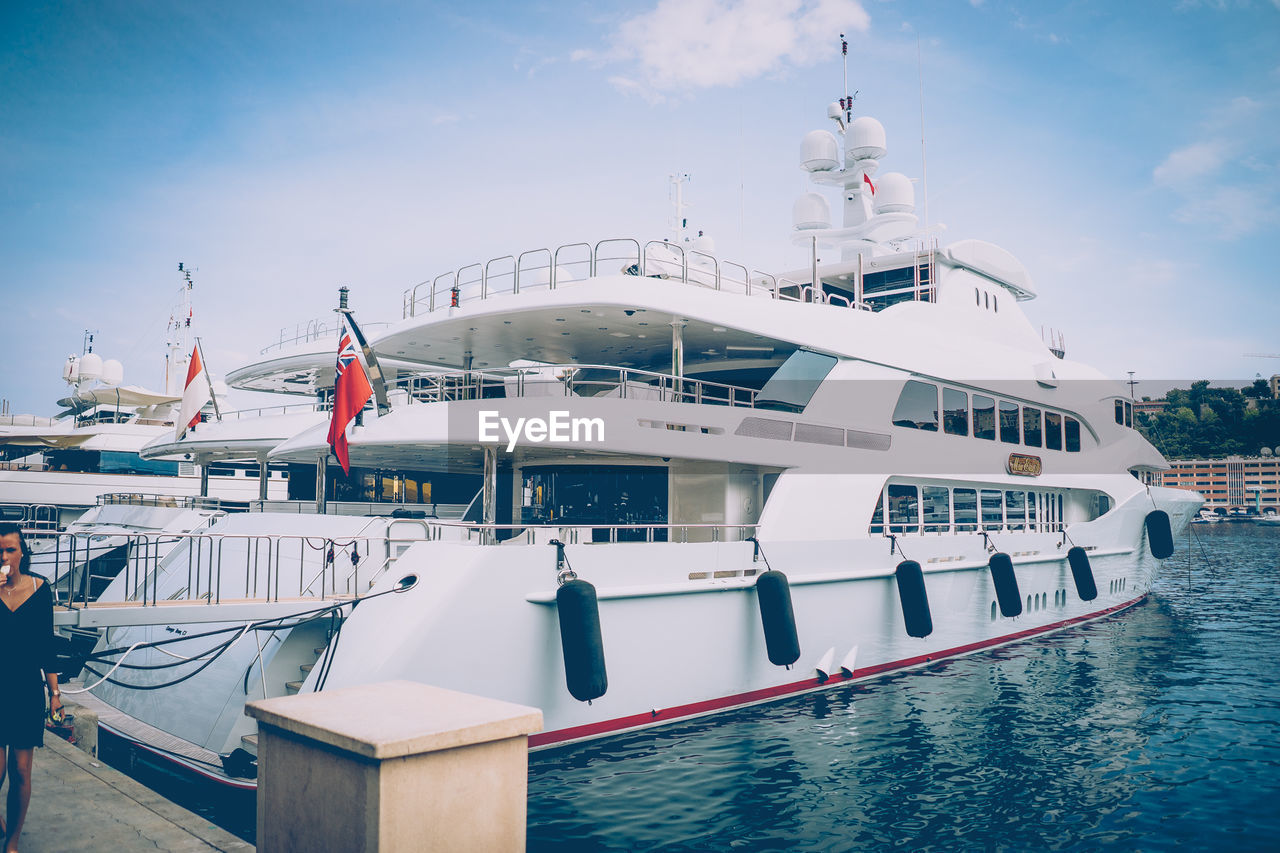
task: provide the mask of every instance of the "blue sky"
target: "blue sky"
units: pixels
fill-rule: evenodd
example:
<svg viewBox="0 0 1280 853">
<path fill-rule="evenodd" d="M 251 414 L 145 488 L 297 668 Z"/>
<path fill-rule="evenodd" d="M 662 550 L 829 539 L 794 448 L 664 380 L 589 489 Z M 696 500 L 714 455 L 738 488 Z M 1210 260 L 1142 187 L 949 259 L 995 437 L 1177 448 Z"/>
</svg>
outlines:
<svg viewBox="0 0 1280 853">
<path fill-rule="evenodd" d="M 850 33 L 850 87 L 859 91 L 856 111 L 882 120 L 890 143 L 884 169 L 921 176 L 921 75 L 923 80 L 930 222 L 945 223 L 942 242 L 976 236 L 1007 247 L 1026 263 L 1042 295 L 1026 307 L 1034 322 L 1063 331 L 1070 354 L 1115 376 L 1248 378 L 1280 371 L 1280 360 L 1244 359 L 1244 352 L 1280 353 L 1274 247 L 1280 244 L 1280 1 L 1011 3 L 801 0 L 549 3 L 7 3 L 0 6 L 0 279 L 8 338 L 0 391 L 13 411 L 52 414 L 62 360 L 95 328 L 99 354 L 124 360 L 126 382 L 159 387 L 166 322 L 177 294 L 177 261 L 196 267 L 195 317 L 214 374 L 238 367 L 287 327 L 329 314 L 338 285 L 349 284 L 360 318 L 397 319 L 405 287 L 468 263 L 539 247 L 618 236 L 663 237 L 669 212 L 667 174 L 689 172 L 690 223 L 714 236 L 719 255 L 763 269 L 800 267 L 806 260 L 789 242 L 791 203 L 807 186 L 797 164 L 801 135 L 826 126 L 825 105 L 841 95 L 838 31 Z"/>
</svg>

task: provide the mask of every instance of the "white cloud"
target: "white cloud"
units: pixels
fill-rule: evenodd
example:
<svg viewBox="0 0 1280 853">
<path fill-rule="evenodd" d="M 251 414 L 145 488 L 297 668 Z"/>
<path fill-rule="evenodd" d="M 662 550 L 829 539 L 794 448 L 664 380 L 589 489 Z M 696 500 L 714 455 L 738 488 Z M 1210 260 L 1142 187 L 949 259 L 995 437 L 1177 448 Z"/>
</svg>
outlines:
<svg viewBox="0 0 1280 853">
<path fill-rule="evenodd" d="M 628 85 L 623 90 L 636 92 L 639 85 L 660 92 L 733 85 L 780 69 L 787 65 L 809 65 L 833 51 L 837 33 L 866 32 L 871 19 L 857 0 L 661 0 L 653 10 L 624 21 L 613 35 L 613 49 L 605 55 L 575 50 L 573 59 L 636 63 L 636 72 L 618 79 Z"/>
<path fill-rule="evenodd" d="M 1238 239 L 1276 221 L 1275 207 L 1267 193 L 1246 187 L 1223 186 L 1210 189 L 1186 200 L 1173 214 L 1175 221 L 1201 228 L 1225 240 Z"/>
<path fill-rule="evenodd" d="M 1153 179 L 1157 185 L 1168 187 L 1180 185 L 1186 182 L 1213 174 L 1221 168 L 1227 153 L 1227 144 L 1221 140 L 1211 140 L 1190 145 L 1173 152 L 1153 171 Z"/>
</svg>

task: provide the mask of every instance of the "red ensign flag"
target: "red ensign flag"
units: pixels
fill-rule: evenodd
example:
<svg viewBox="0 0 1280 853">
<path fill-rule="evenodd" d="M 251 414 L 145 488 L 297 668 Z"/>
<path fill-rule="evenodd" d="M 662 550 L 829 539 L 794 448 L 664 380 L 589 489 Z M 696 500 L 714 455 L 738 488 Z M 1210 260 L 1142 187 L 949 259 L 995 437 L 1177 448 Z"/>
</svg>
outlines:
<svg viewBox="0 0 1280 853">
<path fill-rule="evenodd" d="M 372 396 L 373 391 L 363 367 L 359 361 L 350 333 L 343 324 L 337 358 L 332 415 L 328 436 L 328 440 L 345 473 L 349 473 L 348 444 L 345 429 Z"/>
<path fill-rule="evenodd" d="M 176 440 L 180 440 L 189 429 L 199 422 L 201 409 L 206 402 L 211 401 L 209 380 L 205 375 L 198 344 L 193 349 L 189 365 L 179 415 L 176 422 Z"/>
</svg>

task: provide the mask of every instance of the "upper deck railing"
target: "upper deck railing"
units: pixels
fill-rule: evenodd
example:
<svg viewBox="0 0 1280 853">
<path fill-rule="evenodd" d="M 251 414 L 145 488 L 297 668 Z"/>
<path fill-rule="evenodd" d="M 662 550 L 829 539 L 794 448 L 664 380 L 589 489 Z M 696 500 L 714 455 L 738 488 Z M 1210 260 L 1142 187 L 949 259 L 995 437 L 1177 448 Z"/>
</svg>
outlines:
<svg viewBox="0 0 1280 853">
<path fill-rule="evenodd" d="M 259 351 L 261 355 L 286 347 L 323 340 L 332 340 L 335 344 L 342 321 L 336 317 L 314 319 L 304 323 L 296 324 L 294 329 L 282 328 L 279 334 L 279 340 L 264 347 Z M 359 327 L 363 330 L 389 326 L 387 322 L 362 322 Z"/>
<path fill-rule="evenodd" d="M 614 366 L 572 363 L 568 364 L 540 365 L 536 367 L 446 371 L 397 383 L 398 401 L 427 403 L 499 398 L 550 397 L 610 397 L 729 406 L 754 407 L 757 391 L 750 388 L 687 378 L 639 369 Z"/>
<path fill-rule="evenodd" d="M 828 292 L 820 283 L 782 278 L 665 240 L 653 240 L 643 243 L 633 238 L 611 238 L 594 243 L 571 243 L 553 249 L 542 248 L 474 263 L 421 282 L 403 292 L 402 317 L 407 318 L 500 294 L 516 294 L 528 289 L 555 289 L 559 285 L 601 275 L 616 269 L 619 274 L 666 279 L 700 287 L 797 302 L 820 303 L 874 312 L 898 301 L 934 301 L 936 294 L 929 275 L 922 279 L 918 262 L 926 258 L 929 270 L 933 268 L 934 251 L 916 251 L 917 264 L 912 281 L 864 295 L 861 262 L 854 278 L 852 295 Z"/>
</svg>

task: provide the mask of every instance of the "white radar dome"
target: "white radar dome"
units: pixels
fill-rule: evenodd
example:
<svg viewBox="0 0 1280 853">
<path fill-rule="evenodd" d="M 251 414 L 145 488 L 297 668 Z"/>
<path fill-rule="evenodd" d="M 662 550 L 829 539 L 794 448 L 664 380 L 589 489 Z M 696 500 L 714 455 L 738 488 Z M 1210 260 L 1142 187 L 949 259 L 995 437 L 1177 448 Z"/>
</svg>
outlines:
<svg viewBox="0 0 1280 853">
<path fill-rule="evenodd" d="M 690 248 L 694 251 L 706 254 L 714 254 L 715 250 L 714 240 L 710 237 L 700 233 L 690 241 Z"/>
<path fill-rule="evenodd" d="M 886 138 L 884 129 L 880 122 L 873 118 L 864 116 L 856 119 L 851 123 L 846 134 L 846 156 L 849 161 L 865 159 L 880 159 L 886 155 Z"/>
<path fill-rule="evenodd" d="M 803 195 L 796 201 L 793 207 L 793 223 L 795 228 L 799 230 L 824 229 L 831 227 L 831 216 L 829 204 L 825 197 L 820 194 L 812 192 Z"/>
<path fill-rule="evenodd" d="M 63 366 L 62 377 L 65 382 L 72 383 L 76 381 L 78 374 L 78 361 L 77 357 L 73 355 L 69 355 Z"/>
<path fill-rule="evenodd" d="M 82 356 L 79 360 L 79 367 L 77 379 L 83 381 L 100 379 L 103 373 L 103 360 L 97 354 L 89 353 Z"/>
<path fill-rule="evenodd" d="M 102 380 L 105 384 L 114 386 L 120 384 L 123 378 L 123 365 L 119 360 L 113 359 L 109 359 L 103 362 L 102 371 Z"/>
<path fill-rule="evenodd" d="M 808 172 L 818 172 L 835 170 L 839 165 L 839 146 L 833 134 L 824 130 L 815 130 L 806 134 L 802 140 L 801 153 L 801 168 Z"/>
<path fill-rule="evenodd" d="M 882 175 L 875 183 L 874 204 L 876 213 L 897 213 L 902 212 L 909 213 L 914 211 L 914 188 L 909 178 L 903 174 L 894 172 Z"/>
</svg>

